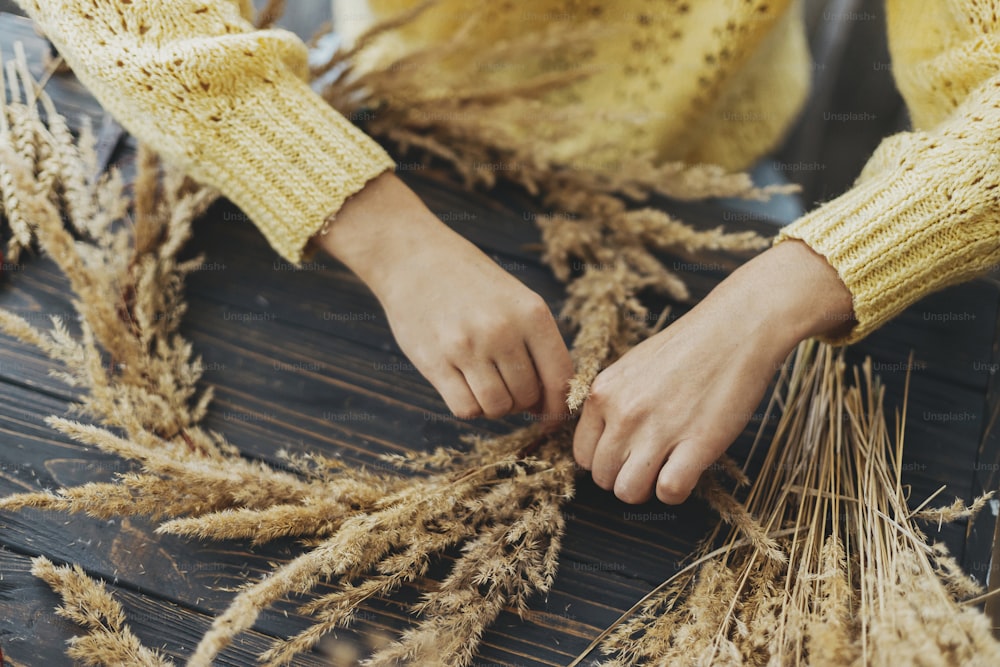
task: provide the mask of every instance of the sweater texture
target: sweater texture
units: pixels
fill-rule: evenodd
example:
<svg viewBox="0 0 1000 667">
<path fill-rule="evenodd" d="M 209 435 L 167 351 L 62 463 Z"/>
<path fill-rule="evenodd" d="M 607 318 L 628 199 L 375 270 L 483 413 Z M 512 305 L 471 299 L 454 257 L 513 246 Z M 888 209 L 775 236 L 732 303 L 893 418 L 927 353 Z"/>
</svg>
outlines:
<svg viewBox="0 0 1000 667">
<path fill-rule="evenodd" d="M 253 30 L 248 0 L 18 0 L 100 101 L 131 132 L 195 178 L 217 188 L 248 214 L 279 253 L 297 263 L 307 242 L 355 192 L 394 163 L 382 149 L 313 93 L 305 82 L 307 52 L 302 42 L 285 30 Z M 411 24 L 381 40 L 359 67 L 373 67 L 418 48 L 447 40 L 462 26 L 481 40 L 500 41 L 532 33 L 555 21 L 607 26 L 592 46 L 596 72 L 551 96 L 546 103 L 593 120 L 591 131 L 560 139 L 546 148 L 555 157 L 651 153 L 660 161 L 710 162 L 741 169 L 777 146 L 806 98 L 810 66 L 799 2 L 790 0 L 508 0 L 488 3 L 443 0 Z M 850 190 L 783 229 L 776 240 L 801 239 L 831 263 L 852 294 L 857 324 L 836 343 L 857 341 L 927 293 L 984 273 L 1000 261 L 1000 0 L 886 0 L 894 78 L 910 109 L 914 129 L 885 139 Z M 376 20 L 418 4 L 416 0 L 334 0 L 338 28 L 350 39 Z M 535 73 L 511 68 L 502 75 L 512 80 Z M 503 70 L 502 64 L 484 63 L 484 69 Z"/>
</svg>

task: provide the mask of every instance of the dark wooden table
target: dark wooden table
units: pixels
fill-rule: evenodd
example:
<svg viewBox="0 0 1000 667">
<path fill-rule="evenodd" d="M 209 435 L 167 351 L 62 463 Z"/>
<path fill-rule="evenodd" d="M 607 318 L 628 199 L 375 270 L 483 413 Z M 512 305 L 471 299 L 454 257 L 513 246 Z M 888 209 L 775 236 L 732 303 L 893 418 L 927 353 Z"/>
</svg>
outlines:
<svg viewBox="0 0 1000 667">
<path fill-rule="evenodd" d="M 239 210 L 220 203 L 198 225 L 189 251 L 205 253 L 207 268 L 191 277 L 187 291 L 190 308 L 182 328 L 206 363 L 205 381 L 218 389 L 207 426 L 221 431 L 248 456 L 276 463 L 276 450 L 321 451 L 360 464 L 373 464 L 375 453 L 419 449 L 453 441 L 461 433 L 503 432 L 518 421 L 461 423 L 449 417 L 444 403 L 399 353 L 376 301 L 357 279 L 334 261 L 323 257 L 299 271 L 279 259 Z M 232 600 L 232 588 L 269 570 L 269 563 L 287 560 L 300 549 L 291 541 L 254 549 L 242 542 L 205 543 L 155 535 L 153 523 L 135 519 L 100 521 L 81 516 L 28 511 L 0 514 L 0 643 L 7 665 L 68 665 L 63 645 L 78 629 L 55 615 L 56 595 L 28 573 L 30 557 L 43 554 L 55 561 L 77 563 L 109 584 L 126 609 L 129 623 L 145 643 L 183 661 L 212 620 Z M 888 402 L 899 406 L 909 351 L 914 353 L 905 467 L 915 503 L 945 483 L 951 495 L 967 499 L 997 485 L 1000 439 L 990 427 L 998 409 L 1000 282 L 987 278 L 929 297 L 850 352 L 857 359 L 870 354 L 889 388 Z M 581 476 L 577 496 L 568 506 L 569 522 L 558 580 L 548 598 L 536 600 L 523 620 L 506 612 L 485 638 L 478 665 L 563 665 L 639 598 L 671 574 L 715 520 L 697 500 L 678 507 L 624 505 Z M 47 415 L 65 415 L 76 393 L 48 374 L 54 365 L 33 348 L 0 337 L 0 495 L 106 479 L 131 469 L 130 465 L 67 440 L 43 425 Z M 563 290 L 527 247 L 539 240 L 530 215 L 536 204 L 517 193 L 473 194 L 462 191 L 442 176 L 428 171 L 405 175 L 430 206 L 558 308 Z M 66 282 L 48 259 L 33 257 L 3 273 L 0 304 L 43 326 L 49 315 L 73 316 Z M 987 510 L 976 523 L 945 526 L 934 538 L 945 540 L 967 569 L 982 582 L 989 566 L 995 514 Z M 353 641 L 363 648 L 410 622 L 404 606 L 427 584 L 416 584 L 394 600 L 376 602 L 359 615 L 355 630 L 338 633 L 338 641 Z M 288 635 L 305 625 L 289 605 L 264 613 L 254 629 L 223 654 L 220 665 L 250 665 L 271 637 Z M 71 119 L 82 113 L 99 119 L 101 110 L 70 75 L 50 81 L 48 90 Z M 24 20 L 0 14 L 0 38 L 5 59 L 19 38 L 34 57 L 44 46 Z M 691 222 L 715 227 L 727 209 L 710 205 L 674 207 Z M 703 295 L 724 273 L 710 270 L 686 275 L 696 295 Z M 733 227 L 767 229 L 766 222 L 753 218 Z M 296 664 L 326 664 L 320 652 Z M 127 147 L 117 155 L 127 170 L 131 152 Z"/>
</svg>

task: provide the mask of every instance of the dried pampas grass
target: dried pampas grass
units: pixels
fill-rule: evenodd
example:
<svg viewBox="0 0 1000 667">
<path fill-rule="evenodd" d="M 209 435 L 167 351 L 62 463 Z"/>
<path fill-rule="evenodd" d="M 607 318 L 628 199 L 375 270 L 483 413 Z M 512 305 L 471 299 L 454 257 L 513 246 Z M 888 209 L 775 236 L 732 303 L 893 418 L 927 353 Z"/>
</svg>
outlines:
<svg viewBox="0 0 1000 667">
<path fill-rule="evenodd" d="M 241 457 L 237 448 L 201 425 L 212 395 L 200 386 L 201 363 L 176 329 L 183 311 L 183 278 L 199 263 L 176 260 L 193 221 L 216 195 L 186 180 L 142 150 L 133 200 L 125 198 L 118 175 L 92 180 L 96 160 L 88 132 L 77 142 L 28 75 L 22 58 L 7 70 L 13 101 L 0 109 L 0 194 L 15 253 L 36 243 L 56 261 L 72 282 L 82 333 L 74 337 L 58 319 L 46 331 L 0 311 L 0 329 L 43 350 L 63 367 L 61 378 L 84 390 L 77 415 L 92 423 L 52 417 L 48 424 L 73 439 L 137 463 L 137 470 L 113 481 L 0 499 L 0 509 L 37 508 L 102 516 L 145 515 L 160 520 L 159 532 L 203 539 L 248 539 L 258 544 L 291 535 L 308 541 L 303 553 L 240 591 L 195 649 L 189 665 L 209 665 L 271 605 L 290 596 L 305 596 L 301 609 L 314 623 L 259 657 L 264 664 L 285 665 L 333 630 L 350 624 L 361 605 L 427 575 L 432 559 L 459 550 L 451 569 L 413 607 L 416 625 L 369 657 L 369 664 L 470 665 L 482 634 L 505 608 L 523 612 L 533 595 L 550 590 L 555 576 L 564 524 L 561 508 L 573 494 L 572 424 L 549 433 L 534 425 L 502 436 L 387 459 L 399 472 L 354 470 L 318 455 L 291 459 L 283 471 Z M 732 528 L 724 548 L 702 555 L 614 630 L 605 646 L 621 664 L 680 661 L 778 663 L 822 655 L 827 662 L 885 654 L 875 632 L 912 633 L 914 609 L 886 584 L 931 569 L 948 583 L 923 597 L 938 615 L 955 608 L 952 594 L 970 589 L 945 555 L 915 548 L 917 535 L 896 487 L 877 488 L 897 459 L 878 454 L 880 403 L 865 403 L 842 386 L 843 371 L 826 350 L 822 370 L 785 377 L 784 419 L 762 480 L 752 487 L 744 506 L 719 479 L 705 478 L 697 491 Z M 404 72 L 411 63 L 451 59 L 470 43 L 460 34 L 450 44 L 418 52 L 378 70 L 357 73 L 351 64 L 359 49 L 427 8 L 423 5 L 409 15 L 382 25 L 314 70 L 329 101 L 353 118 L 377 108 L 365 128 L 373 134 L 451 165 L 468 185 L 493 187 L 498 175 L 540 197 L 552 215 L 540 217 L 545 259 L 569 289 L 564 315 L 575 333 L 571 408 L 580 407 L 597 372 L 663 323 L 650 323 L 639 293 L 651 290 L 676 300 L 689 299 L 685 284 L 660 261 L 660 251 L 755 251 L 768 243 L 754 234 L 697 231 L 659 211 L 635 206 L 654 193 L 684 199 L 720 196 L 765 197 L 774 191 L 755 189 L 747 177 L 704 166 L 657 165 L 633 155 L 614 173 L 559 164 L 534 150 L 517 132 L 516 116 L 551 87 L 586 74 L 579 72 L 524 81 L 509 87 L 476 87 L 454 74 L 463 95 L 441 95 Z M 80 572 L 37 561 L 36 572 L 64 597 L 66 613 L 89 632 L 71 648 L 77 660 L 104 665 L 135 654 L 134 664 L 164 664 L 136 643 L 113 600 Z M 505 57 L 538 58 L 555 49 L 575 49 L 588 36 L 554 30 L 543 38 L 490 47 Z M 994 650 L 977 629 L 975 612 L 965 611 L 948 627 L 971 638 L 951 653 Z M 845 411 L 857 422 L 850 431 L 824 432 L 824 414 Z M 744 472 L 727 460 L 722 467 L 734 484 L 747 484 Z M 854 521 L 849 529 L 821 520 L 833 509 Z M 259 25 L 271 25 L 284 3 L 271 2 Z M 496 172 L 481 165 L 501 161 L 522 165 L 518 170 Z M 821 450 L 825 467 L 803 465 Z M 37 98 L 47 111 L 43 122 L 30 100 Z M 331 593 L 313 593 L 320 582 L 333 585 Z"/>
<path fill-rule="evenodd" d="M 89 630 L 89 634 L 73 641 L 67 653 L 70 657 L 82 665 L 98 667 L 109 665 L 128 665 L 132 667 L 167 667 L 174 664 L 156 652 L 144 647 L 126 625 L 124 611 L 102 584 L 89 578 L 79 566 L 68 566 L 58 567 L 43 556 L 32 560 L 32 574 L 46 582 L 62 596 L 63 604 L 57 610 L 58 614 Z"/>
<path fill-rule="evenodd" d="M 564 523 L 560 507 L 572 495 L 573 461 L 556 453 L 568 435 L 529 428 L 512 435 L 392 460 L 402 471 L 355 472 L 320 456 L 289 460 L 290 472 L 242 458 L 223 436 L 200 427 L 212 395 L 199 387 L 201 364 L 176 330 L 185 306 L 181 294 L 184 277 L 201 259 L 181 263 L 175 258 L 190 232 L 190 223 L 216 196 L 164 167 L 144 148 L 139 155 L 134 201 L 126 199 L 117 173 L 71 192 L 65 185 L 79 173 L 94 173 L 94 152 L 72 142 L 60 147 L 56 128 L 64 121 L 53 112 L 44 120 L 22 108 L 30 90 L 46 105 L 48 98 L 34 88 L 22 59 L 14 82 L 26 95 L 0 109 L 7 124 L 0 140 L 9 189 L 3 214 L 8 222 L 24 211 L 28 231 L 23 248 L 37 241 L 67 275 L 74 291 L 81 333 L 74 336 L 58 318 L 45 330 L 0 310 L 0 329 L 39 348 L 62 366 L 61 379 L 84 390 L 76 412 L 93 423 L 52 416 L 47 424 L 77 441 L 135 462 L 139 468 L 108 483 L 95 483 L 58 491 L 21 494 L 0 500 L 0 509 L 35 508 L 112 517 L 141 515 L 163 520 L 159 532 L 213 539 L 249 538 L 258 543 L 289 536 L 307 538 L 314 546 L 241 592 L 196 648 L 189 664 L 211 664 L 222 650 L 269 605 L 291 594 L 308 594 L 320 581 L 335 583 L 336 590 L 303 603 L 316 624 L 261 656 L 266 664 L 284 664 L 315 645 L 329 630 L 348 625 L 361 604 L 425 575 L 433 558 L 454 547 L 463 547 L 449 575 L 413 607 L 424 621 L 373 656 L 373 664 L 389 664 L 404 656 L 419 663 L 440 659 L 455 665 L 469 664 L 483 633 L 503 609 L 525 610 L 532 594 L 552 587 Z M 117 609 L 96 583 L 81 591 L 82 572 L 57 570 L 40 561 L 36 571 L 65 598 L 68 617 L 82 622 L 92 601 L 101 622 L 83 623 L 89 634 L 72 647 L 73 658 L 92 664 L 116 664 L 140 650 Z M 15 141 L 29 122 L 34 144 L 30 152 Z M 448 651 L 427 639 L 443 632 L 456 637 Z M 57 152 L 65 158 L 43 170 L 38 161 Z M 38 172 L 53 174 L 39 184 Z M 160 660 L 146 651 L 141 660 Z"/>
<path fill-rule="evenodd" d="M 748 490 L 744 510 L 758 519 L 770 542 L 760 545 L 735 521 L 727 534 L 719 529 L 690 565 L 659 587 L 595 643 L 610 657 L 606 665 L 673 664 L 710 665 L 1000 665 L 1000 643 L 993 636 L 987 618 L 970 604 L 982 592 L 940 544 L 930 545 L 918 522 L 971 516 L 992 494 L 984 495 L 967 508 L 961 502 L 940 510 L 911 512 L 900 480 L 905 406 L 893 436 L 884 413 L 883 389 L 867 361 L 849 384 L 842 357 L 829 347 L 811 341 L 801 345 L 779 379 L 771 406 L 782 413 L 756 483 Z"/>
</svg>

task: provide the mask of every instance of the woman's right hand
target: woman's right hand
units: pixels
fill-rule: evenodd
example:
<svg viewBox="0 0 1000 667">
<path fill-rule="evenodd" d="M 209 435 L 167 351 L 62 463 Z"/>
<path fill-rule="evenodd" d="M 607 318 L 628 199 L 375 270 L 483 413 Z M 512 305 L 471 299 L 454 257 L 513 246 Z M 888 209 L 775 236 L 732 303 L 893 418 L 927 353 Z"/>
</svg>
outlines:
<svg viewBox="0 0 1000 667">
<path fill-rule="evenodd" d="M 316 242 L 358 274 L 383 304 L 392 330 L 402 351 L 440 394 L 453 413 L 460 418 L 484 417 L 497 418 L 512 412 L 529 410 L 541 414 L 544 420 L 558 420 L 566 414 L 565 391 L 574 368 L 555 321 L 545 301 L 443 223 L 394 175 L 388 172 L 369 182 L 364 189 L 347 201 L 324 234 L 315 236 Z"/>
</svg>

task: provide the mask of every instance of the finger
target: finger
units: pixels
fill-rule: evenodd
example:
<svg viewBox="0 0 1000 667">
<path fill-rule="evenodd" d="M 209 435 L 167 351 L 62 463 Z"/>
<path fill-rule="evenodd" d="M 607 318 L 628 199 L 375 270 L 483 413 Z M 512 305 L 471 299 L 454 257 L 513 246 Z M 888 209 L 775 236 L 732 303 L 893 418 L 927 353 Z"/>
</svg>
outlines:
<svg viewBox="0 0 1000 667">
<path fill-rule="evenodd" d="M 672 448 L 663 447 L 655 433 L 645 433 L 641 436 L 633 436 L 628 456 L 618 472 L 614 485 L 614 493 L 623 502 L 634 504 L 644 503 L 651 499 L 654 493 L 658 477 Z"/>
<path fill-rule="evenodd" d="M 630 455 L 628 444 L 628 438 L 620 431 L 614 432 L 609 428 L 605 428 L 598 442 L 593 455 L 592 474 L 595 484 L 605 490 L 610 491 L 614 488 L 617 477 L 622 466 Z"/>
<path fill-rule="evenodd" d="M 573 442 L 573 452 L 575 460 L 580 467 L 586 470 L 592 470 L 593 455 L 605 426 L 604 421 L 597 406 L 587 402 L 583 406 L 580 418 L 575 428 Z"/>
<path fill-rule="evenodd" d="M 483 415 L 480 405 L 459 369 L 455 367 L 449 367 L 444 373 L 436 377 L 428 376 L 428 379 L 438 392 L 454 415 L 461 419 L 472 419 Z"/>
<path fill-rule="evenodd" d="M 542 417 L 556 421 L 568 414 L 566 398 L 569 381 L 573 374 L 573 364 L 568 351 L 551 313 L 547 313 L 541 324 L 528 339 L 528 350 L 542 385 L 543 396 L 542 409 Z"/>
<path fill-rule="evenodd" d="M 494 364 L 490 362 L 478 362 L 470 369 L 461 369 L 466 381 L 483 413 L 487 418 L 494 419 L 501 417 L 509 413 L 514 405 L 514 400 L 511 396 L 499 372 Z"/>
<path fill-rule="evenodd" d="M 701 475 L 717 457 L 715 449 L 703 441 L 687 440 L 679 442 L 668 457 L 657 476 L 656 495 L 665 504 L 680 504 L 686 500 L 697 483 Z"/>
<path fill-rule="evenodd" d="M 495 365 L 508 391 L 514 402 L 513 411 L 522 411 L 527 410 L 537 404 L 542 395 L 540 383 L 535 367 L 526 347 L 522 344 L 513 352 L 496 361 Z"/>
</svg>

